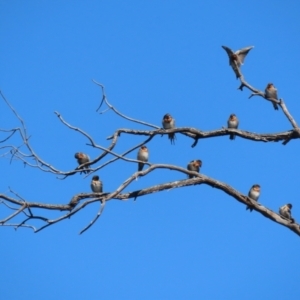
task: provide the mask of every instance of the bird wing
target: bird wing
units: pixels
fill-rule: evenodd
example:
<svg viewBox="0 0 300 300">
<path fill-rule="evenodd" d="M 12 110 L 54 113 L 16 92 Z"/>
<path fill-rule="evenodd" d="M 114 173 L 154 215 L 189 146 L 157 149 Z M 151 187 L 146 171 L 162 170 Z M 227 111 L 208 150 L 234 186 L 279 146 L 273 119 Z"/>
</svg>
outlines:
<svg viewBox="0 0 300 300">
<path fill-rule="evenodd" d="M 238 56 L 239 60 L 240 63 L 243 64 L 245 58 L 249 51 L 253 48 L 255 47 L 253 46 L 248 46 L 250 47 L 246 47 L 239 50 L 234 53 Z"/>
<path fill-rule="evenodd" d="M 229 66 L 231 63 L 231 58 L 230 60 L 231 55 L 235 54 L 234 53 L 233 50 L 232 50 L 229 48 L 225 46 L 222 46 L 223 49 L 227 52 L 229 59 Z"/>
<path fill-rule="evenodd" d="M 269 93 L 271 97 L 271 98 L 278 99 L 277 93 L 277 89 L 276 88 L 272 88 L 270 92 L 269 90 Z"/>
</svg>

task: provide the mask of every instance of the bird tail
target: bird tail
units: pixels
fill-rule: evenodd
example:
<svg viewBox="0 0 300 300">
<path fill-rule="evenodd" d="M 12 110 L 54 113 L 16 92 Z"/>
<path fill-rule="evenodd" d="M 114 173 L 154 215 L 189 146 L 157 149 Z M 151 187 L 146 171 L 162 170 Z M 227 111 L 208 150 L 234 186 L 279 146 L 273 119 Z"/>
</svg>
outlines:
<svg viewBox="0 0 300 300">
<path fill-rule="evenodd" d="M 83 167 L 82 170 L 83 173 L 86 174 L 90 173 L 91 171 L 92 170 L 88 167 Z"/>
<path fill-rule="evenodd" d="M 230 134 L 230 140 L 234 140 L 235 138 L 235 134 Z"/>
<path fill-rule="evenodd" d="M 238 66 L 236 65 L 232 67 L 234 72 L 236 76 L 236 80 L 237 79 L 242 76 L 241 73 L 241 72 Z"/>
<path fill-rule="evenodd" d="M 247 205 L 246 210 L 250 210 L 251 213 L 253 209 L 253 207 L 252 209 L 249 205 L 248 207 Z"/>
<path fill-rule="evenodd" d="M 142 171 L 143 167 L 144 167 L 144 163 L 138 163 L 138 171 Z"/>
<path fill-rule="evenodd" d="M 168 135 L 172 145 L 173 143 L 175 146 L 175 140 L 176 138 L 175 133 L 169 133 Z"/>
<path fill-rule="evenodd" d="M 278 110 L 278 105 L 275 103 L 273 103 L 273 106 L 275 110 Z"/>
</svg>

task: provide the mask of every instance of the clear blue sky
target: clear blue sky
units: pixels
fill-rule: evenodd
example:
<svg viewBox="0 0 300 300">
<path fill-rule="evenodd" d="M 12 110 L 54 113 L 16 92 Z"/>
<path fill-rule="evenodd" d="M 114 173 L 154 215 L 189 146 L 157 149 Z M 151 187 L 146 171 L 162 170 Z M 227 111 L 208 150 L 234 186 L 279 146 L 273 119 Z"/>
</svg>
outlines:
<svg viewBox="0 0 300 300">
<path fill-rule="evenodd" d="M 58 110 L 69 123 L 86 131 L 102 146 L 110 145 L 106 138 L 118 128 L 147 129 L 143 126 L 125 121 L 110 112 L 100 115 L 96 113 L 101 95 L 92 78 L 104 84 L 109 101 L 125 114 L 160 126 L 162 117 L 166 112 L 174 115 L 178 127 L 189 126 L 205 130 L 218 129 L 225 125 L 230 113 L 238 114 L 241 129 L 259 133 L 287 131 L 291 127 L 281 110 L 275 111 L 270 103 L 258 97 L 248 98 L 251 92 L 237 90 L 239 84 L 228 64 L 228 58 L 221 44 L 234 49 L 254 45 L 243 66 L 243 73 L 251 85 L 263 90 L 268 82 L 273 82 L 294 118 L 300 123 L 299 85 L 300 71 L 300 48 L 299 1 L 217 1 L 0 1 L 0 89 L 26 122 L 33 148 L 42 158 L 61 170 L 72 170 L 76 165 L 73 153 L 83 151 L 94 157 L 99 153 L 86 145 L 87 139 L 62 125 L 53 112 Z M 0 299 L 273 299 L 299 299 L 300 292 L 299 277 L 299 237 L 286 228 L 274 223 L 255 212 L 249 213 L 244 206 L 220 191 L 204 185 L 189 188 L 177 189 L 125 202 L 110 201 L 98 222 L 82 236 L 77 234 L 96 215 L 98 204 L 89 206 L 68 220 L 35 234 L 29 229 L 0 228 L 1 248 Z M 299 185 L 299 141 L 292 141 L 286 147 L 279 143 L 256 143 L 238 138 L 232 142 L 228 137 L 200 140 L 196 148 L 189 147 L 193 141 L 179 134 L 175 146 L 171 146 L 166 136 L 154 138 L 149 145 L 150 162 L 175 164 L 184 168 L 191 159 L 201 159 L 203 163 L 202 173 L 229 184 L 245 194 L 255 182 L 262 186 L 260 202 L 275 211 L 284 203 L 293 202 L 293 216 L 300 222 Z M 27 200 L 48 203 L 68 203 L 74 194 L 89 191 L 90 177 L 72 176 L 61 182 L 54 175 L 23 167 L 21 162 L 1 157 L 0 162 L 1 173 L 0 192 L 9 194 L 9 186 Z M 113 191 L 137 169 L 136 164 L 119 162 L 98 172 L 103 181 L 105 191 Z M 182 174 L 167 170 L 159 170 L 133 183 L 127 190 L 131 191 L 159 183 L 185 178 Z M 4 102 L 0 100 L 0 129 L 20 126 Z M 119 153 L 144 139 L 122 135 L 115 150 Z M 0 204 L 0 218 L 8 213 Z M 15 138 L 10 142 L 19 145 L 21 140 Z"/>
</svg>

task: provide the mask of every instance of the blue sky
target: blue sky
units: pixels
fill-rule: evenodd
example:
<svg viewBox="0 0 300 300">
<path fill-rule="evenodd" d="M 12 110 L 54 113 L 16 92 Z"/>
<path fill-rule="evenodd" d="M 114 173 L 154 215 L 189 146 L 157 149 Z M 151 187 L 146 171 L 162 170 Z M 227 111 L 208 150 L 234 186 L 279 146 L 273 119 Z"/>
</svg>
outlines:
<svg viewBox="0 0 300 300">
<path fill-rule="evenodd" d="M 57 110 L 67 122 L 86 131 L 101 145 L 108 146 L 106 138 L 119 128 L 148 129 L 118 117 L 111 110 L 101 115 L 96 112 L 102 94 L 92 79 L 105 85 L 108 100 L 124 114 L 160 126 L 164 113 L 173 114 L 178 127 L 192 126 L 206 131 L 225 127 L 229 114 L 234 113 L 240 118 L 240 129 L 261 133 L 274 133 L 289 130 L 291 126 L 280 109 L 275 111 L 270 103 L 258 97 L 248 98 L 251 92 L 237 90 L 239 84 L 228 64 L 228 58 L 221 44 L 236 49 L 254 44 L 241 71 L 251 85 L 263 90 L 268 82 L 273 82 L 295 120 L 300 122 L 299 88 L 300 66 L 299 20 L 300 4 L 296 1 L 227 1 L 212 1 L 26 1 L 1 1 L 0 18 L 0 89 L 25 121 L 35 151 L 46 161 L 65 172 L 76 167 L 74 152 L 82 151 L 95 158 L 99 152 L 86 145 L 87 139 L 65 127 L 53 113 Z M 204 185 L 172 190 L 124 202 L 110 200 L 98 222 L 81 236 L 77 233 L 90 222 L 98 211 L 98 204 L 91 205 L 71 218 L 36 234 L 29 229 L 1 228 L 1 299 L 268 299 L 299 299 L 299 236 L 255 212 L 249 213 L 244 206 L 220 191 Z M 297 158 L 300 146 L 296 140 L 284 146 L 280 143 L 256 143 L 238 138 L 232 142 L 228 137 L 200 140 L 196 148 L 190 148 L 193 141 L 177 134 L 176 146 L 171 146 L 166 136 L 154 138 L 148 145 L 151 163 L 169 163 L 184 167 L 193 159 L 202 159 L 201 173 L 227 183 L 246 195 L 254 182 L 262 186 L 260 202 L 275 211 L 284 203 L 293 202 L 293 216 L 300 222 L 300 208 L 298 196 L 300 162 Z M 75 193 L 88 192 L 91 178 L 78 175 L 59 181 L 55 175 L 24 167 L 20 161 L 10 162 L 9 157 L 0 157 L 1 171 L 0 192 L 9 195 L 9 187 L 29 201 L 67 204 Z M 112 191 L 136 171 L 136 164 L 120 161 L 99 171 L 105 191 Z M 131 191 L 156 184 L 186 178 L 182 174 L 167 170 L 158 170 L 133 183 L 126 191 Z M 11 128 L 20 125 L 4 102 L 0 100 L 0 128 Z M 142 137 L 122 135 L 115 151 L 119 153 L 143 141 Z M 0 218 L 8 215 L 5 207 L 0 205 Z M 20 145 L 20 140 L 15 136 L 10 144 Z M 135 158 L 136 152 L 127 157 Z"/>
</svg>

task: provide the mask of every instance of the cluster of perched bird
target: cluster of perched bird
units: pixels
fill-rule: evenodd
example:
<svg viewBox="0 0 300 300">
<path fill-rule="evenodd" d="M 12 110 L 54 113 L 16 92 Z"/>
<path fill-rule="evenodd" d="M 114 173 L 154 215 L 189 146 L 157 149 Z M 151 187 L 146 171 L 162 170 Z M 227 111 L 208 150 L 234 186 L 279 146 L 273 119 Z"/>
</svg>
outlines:
<svg viewBox="0 0 300 300">
<path fill-rule="evenodd" d="M 246 56 L 253 46 L 244 48 L 235 52 L 226 46 L 222 46 L 226 51 L 229 57 L 229 63 L 238 78 L 242 76 L 240 71 L 240 67 L 243 63 Z M 142 171 L 145 164 L 149 158 L 149 152 L 147 146 L 144 145 L 140 147 L 137 155 L 138 165 L 138 171 Z M 81 152 L 74 154 L 80 168 L 84 174 L 90 171 L 88 166 L 80 166 L 89 162 L 89 156 Z M 103 193 L 103 185 L 98 175 L 94 175 L 91 182 L 91 188 L 94 193 Z M 162 124 L 163 128 L 167 130 L 175 128 L 175 119 L 169 114 L 165 114 L 163 117 Z M 277 90 L 272 83 L 269 83 L 265 90 L 265 98 L 278 100 Z M 287 204 L 279 208 L 279 214 L 292 222 L 295 220 L 291 217 L 291 212 L 292 204 Z M 251 188 L 248 194 L 248 197 L 257 202 L 260 195 L 260 185 L 254 184 Z M 202 165 L 202 160 L 192 160 L 187 166 L 187 170 L 192 171 L 199 172 Z M 239 120 L 235 114 L 231 114 L 227 122 L 228 128 L 237 129 L 239 124 Z M 168 136 L 172 144 L 174 144 L 176 138 L 175 133 L 169 133 Z M 235 139 L 235 133 L 230 133 L 230 138 L 231 140 Z M 247 206 L 246 210 L 250 210 L 251 213 L 253 209 L 251 206 Z M 274 109 L 278 110 L 277 104 L 273 102 Z M 195 177 L 194 175 L 188 175 L 189 179 Z"/>
<path fill-rule="evenodd" d="M 294 222 L 294 220 L 291 215 L 291 212 L 292 204 L 286 204 L 279 208 L 279 214 L 292 222 Z M 254 184 L 251 188 L 247 196 L 253 200 L 258 201 L 258 199 L 260 195 L 260 185 L 256 184 Z M 250 209 L 250 212 L 254 209 L 249 206 L 247 206 L 246 210 Z"/>
<path fill-rule="evenodd" d="M 79 153 L 75 153 L 75 158 L 76 158 L 79 165 L 79 169 L 82 169 L 82 172 L 85 174 L 89 172 L 90 172 L 89 166 L 80 166 L 87 163 L 91 160 L 90 159 L 88 155 L 81 152 L 77 152 Z M 103 185 L 101 180 L 100 180 L 98 175 L 94 175 L 92 178 L 91 184 L 91 188 L 94 193 L 102 193 L 103 191 Z"/>
<path fill-rule="evenodd" d="M 232 68 L 237 78 L 242 76 L 240 68 L 243 63 L 245 58 L 248 53 L 253 47 L 253 46 L 243 48 L 234 52 L 233 50 L 225 46 L 221 47 L 226 51 L 229 58 L 229 64 Z M 273 83 L 268 83 L 265 89 L 265 93 L 264 95 L 266 99 L 274 100 L 278 100 L 277 90 Z M 287 204 L 279 208 L 279 214 L 283 217 L 289 219 L 292 223 L 295 220 L 291 216 L 291 212 L 292 204 Z M 248 197 L 256 201 L 258 200 L 260 193 L 260 187 L 257 183 L 251 187 L 251 188 L 248 194 Z M 238 119 L 235 114 L 231 114 L 228 120 L 228 128 L 237 129 L 239 124 Z M 278 105 L 274 102 L 272 102 L 274 109 L 278 111 Z M 230 133 L 230 138 L 231 140 L 235 138 L 235 134 Z M 252 211 L 254 209 L 249 206 L 245 209 Z"/>
<path fill-rule="evenodd" d="M 243 48 L 235 52 L 229 48 L 225 46 L 221 47 L 227 52 L 229 59 L 229 64 L 232 68 L 237 78 L 241 77 L 242 75 L 240 71 L 241 64 L 242 66 L 244 61 L 244 60 L 249 51 L 254 47 L 252 46 Z M 277 91 L 277 90 L 273 84 L 274 83 L 268 83 L 265 89 L 265 98 L 268 99 L 278 100 Z M 272 102 L 275 110 L 278 110 L 278 107 L 276 103 Z"/>
</svg>

